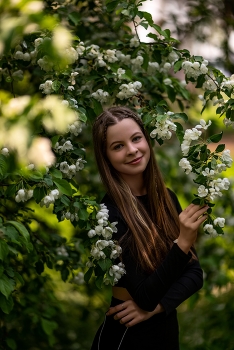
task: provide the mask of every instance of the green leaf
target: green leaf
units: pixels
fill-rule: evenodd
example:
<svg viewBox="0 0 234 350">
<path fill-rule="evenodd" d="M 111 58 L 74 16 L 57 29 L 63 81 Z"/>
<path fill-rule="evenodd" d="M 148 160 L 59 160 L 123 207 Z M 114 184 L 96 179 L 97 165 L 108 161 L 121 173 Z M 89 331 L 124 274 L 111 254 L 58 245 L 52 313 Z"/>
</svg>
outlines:
<svg viewBox="0 0 234 350">
<path fill-rule="evenodd" d="M 25 284 L 24 281 L 23 277 L 16 271 L 15 272 L 15 277 L 23 286 Z"/>
<path fill-rule="evenodd" d="M 6 338 L 6 342 L 9 348 L 13 350 L 16 350 L 17 349 L 17 345 L 14 339 L 10 338 Z"/>
<path fill-rule="evenodd" d="M 28 231 L 25 226 L 21 223 L 14 221 L 7 221 L 7 224 L 9 224 L 15 227 L 22 236 L 24 237 L 25 241 L 30 242 L 30 236 Z"/>
<path fill-rule="evenodd" d="M 42 199 L 46 196 L 46 190 L 44 186 L 42 187 L 35 187 L 33 191 L 33 196 L 36 202 L 36 203 L 40 203 Z"/>
<path fill-rule="evenodd" d="M 183 62 L 182 58 L 181 60 L 178 60 L 174 65 L 174 71 L 175 73 L 179 71 L 181 69 Z"/>
<path fill-rule="evenodd" d="M 152 27 L 160 34 L 164 36 L 164 32 L 161 28 L 161 27 L 155 24 L 152 24 Z"/>
<path fill-rule="evenodd" d="M 0 264 L 0 279 L 4 271 L 4 268 L 2 264 Z"/>
<path fill-rule="evenodd" d="M 15 283 L 13 279 L 12 278 L 8 278 L 4 273 L 1 277 L 0 282 L 0 291 L 8 300 L 8 298 L 13 291 L 15 286 Z"/>
<path fill-rule="evenodd" d="M 222 138 L 223 134 L 223 132 L 220 132 L 222 133 L 212 135 L 211 137 L 207 139 L 207 142 L 210 143 L 210 142 L 215 143 L 219 142 Z"/>
<path fill-rule="evenodd" d="M 94 271 L 93 267 L 90 267 L 84 275 L 84 279 L 86 283 L 88 283 L 93 273 L 93 269 Z"/>
<path fill-rule="evenodd" d="M 59 80 L 54 80 L 56 81 L 53 81 L 52 85 L 52 89 L 57 92 L 61 86 L 61 82 L 57 81 Z"/>
<path fill-rule="evenodd" d="M 151 26 L 153 23 L 152 15 L 151 14 L 147 12 L 143 12 L 143 16 L 147 21 Z"/>
<path fill-rule="evenodd" d="M 114 0 L 116 1 L 111 1 L 108 3 L 106 5 L 107 12 L 111 12 L 116 8 L 119 3 L 119 0 Z"/>
<path fill-rule="evenodd" d="M 50 169 L 50 174 L 55 178 L 63 179 L 62 178 L 62 172 L 57 169 L 53 168 Z"/>
<path fill-rule="evenodd" d="M 112 265 L 112 261 L 110 259 L 106 258 L 107 259 L 102 259 L 98 260 L 98 264 L 102 269 L 105 273 Z"/>
<path fill-rule="evenodd" d="M 66 282 L 69 276 L 69 271 L 66 267 L 62 269 L 61 272 L 61 276 L 63 281 Z"/>
<path fill-rule="evenodd" d="M 95 281 L 96 286 L 100 289 L 102 288 L 103 282 L 103 276 L 98 276 Z"/>
<path fill-rule="evenodd" d="M 47 175 L 44 176 L 44 181 L 48 187 L 52 187 L 53 186 L 53 182 L 51 176 L 47 174 Z"/>
<path fill-rule="evenodd" d="M 2 176 L 6 174 L 7 170 L 7 166 L 6 157 L 4 155 L 0 154 L 0 175 L 2 175 Z"/>
<path fill-rule="evenodd" d="M 167 95 L 168 93 L 168 97 L 172 103 L 173 101 L 174 103 L 175 99 L 176 93 L 173 87 L 166 85 Z"/>
<path fill-rule="evenodd" d="M 219 144 L 215 150 L 216 153 L 218 153 L 222 152 L 225 148 L 225 144 Z"/>
<path fill-rule="evenodd" d="M 192 203 L 198 205 L 200 205 L 202 199 L 198 198 L 194 198 L 196 199 L 193 199 Z"/>
<path fill-rule="evenodd" d="M 79 114 L 79 120 L 85 123 L 86 123 L 87 119 L 87 116 L 79 109 L 78 108 Z"/>
<path fill-rule="evenodd" d="M 84 221 L 88 221 L 87 220 L 89 216 L 89 214 L 86 209 L 80 209 L 78 213 L 79 219 Z"/>
<path fill-rule="evenodd" d="M 146 35 L 146 36 L 155 40 L 156 42 L 158 40 L 158 36 L 156 34 L 150 33 Z"/>
<path fill-rule="evenodd" d="M 42 329 L 43 329 L 46 334 L 50 336 L 51 335 L 53 334 L 54 330 L 58 328 L 58 324 L 56 322 L 49 320 L 46 319 L 42 317 L 41 320 Z"/>
<path fill-rule="evenodd" d="M 184 121 L 188 121 L 188 117 L 186 113 L 174 113 L 176 114 L 172 115 L 172 118 L 175 119 L 180 118 L 184 120 Z"/>
<path fill-rule="evenodd" d="M 198 76 L 196 87 L 197 88 L 202 88 L 203 85 L 205 81 L 205 74 L 201 74 L 203 75 Z"/>
<path fill-rule="evenodd" d="M 64 179 L 56 179 L 55 181 L 54 179 L 54 184 L 59 188 L 57 189 L 61 192 L 60 193 L 70 196 L 72 196 L 72 189 L 68 181 Z"/>
<path fill-rule="evenodd" d="M 66 206 L 69 206 L 71 202 L 69 198 L 64 195 L 62 195 L 62 197 L 60 199 L 62 203 Z"/>
<path fill-rule="evenodd" d="M 9 252 L 8 245 L 3 239 L 0 239 L 0 260 L 4 261 L 6 258 Z"/>
<path fill-rule="evenodd" d="M 92 100 L 94 112 L 95 112 L 96 116 L 100 115 L 102 112 L 103 111 L 102 106 L 100 102 L 93 98 Z"/>
<path fill-rule="evenodd" d="M 0 307 L 5 314 L 9 314 L 13 308 L 14 304 L 13 300 L 11 296 L 11 294 L 8 298 L 8 299 L 2 294 L 0 294 Z"/>
<path fill-rule="evenodd" d="M 81 20 L 81 14 L 77 12 L 72 12 L 68 14 L 68 18 L 73 22 L 75 26 L 79 24 Z"/>
<path fill-rule="evenodd" d="M 179 123 L 175 122 L 176 127 L 177 125 L 176 131 L 176 135 L 177 137 L 181 144 L 183 141 L 184 133 L 183 126 Z"/>
</svg>

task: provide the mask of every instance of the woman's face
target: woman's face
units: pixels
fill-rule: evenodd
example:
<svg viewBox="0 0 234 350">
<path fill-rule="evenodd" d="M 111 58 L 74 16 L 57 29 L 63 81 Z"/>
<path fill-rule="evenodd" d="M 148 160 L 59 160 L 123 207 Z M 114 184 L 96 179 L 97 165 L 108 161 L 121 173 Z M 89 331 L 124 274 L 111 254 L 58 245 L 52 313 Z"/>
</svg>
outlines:
<svg viewBox="0 0 234 350">
<path fill-rule="evenodd" d="M 113 167 L 117 170 L 120 175 L 125 181 L 130 180 L 134 176 L 142 176 L 145 169 L 148 163 L 150 156 L 150 151 L 149 146 L 146 139 L 139 126 L 132 118 L 126 118 L 114 125 L 107 127 L 107 156 L 109 160 Z"/>
</svg>

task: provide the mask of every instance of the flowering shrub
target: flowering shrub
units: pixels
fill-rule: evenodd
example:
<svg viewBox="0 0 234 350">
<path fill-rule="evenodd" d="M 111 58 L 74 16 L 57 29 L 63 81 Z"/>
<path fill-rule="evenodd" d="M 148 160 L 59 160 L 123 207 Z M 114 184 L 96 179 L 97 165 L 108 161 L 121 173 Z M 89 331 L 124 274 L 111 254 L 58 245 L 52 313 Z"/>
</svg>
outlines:
<svg viewBox="0 0 234 350">
<path fill-rule="evenodd" d="M 83 142 L 87 144 L 89 126 L 105 107 L 111 105 L 126 105 L 138 112 L 151 136 L 160 144 L 169 139 L 174 131 L 179 139 L 183 156 L 179 164 L 187 174 L 193 173 L 198 187 L 193 203 L 210 204 L 209 217 L 203 226 L 207 233 L 223 233 L 224 219 L 220 217 L 215 218 L 211 215 L 212 201 L 221 196 L 223 191 L 228 189 L 229 180 L 221 177 L 220 173 L 231 166 L 232 160 L 224 145 L 218 145 L 214 152 L 209 151 L 208 144 L 221 141 L 222 133 L 202 139 L 202 133 L 208 129 L 210 123 L 201 120 L 200 124 L 184 131 L 184 126 L 188 119 L 184 109 L 190 98 L 188 83 L 194 84 L 196 88 L 203 89 L 202 102 L 202 112 L 210 103 L 216 106 L 216 115 L 223 118 L 225 127 L 234 127 L 233 76 L 225 77 L 223 73 L 210 65 L 202 56 L 192 56 L 188 50 L 178 48 L 178 41 L 172 37 L 168 29 L 164 30 L 154 23 L 150 14 L 139 9 L 143 1 L 107 1 L 103 4 L 98 2 L 92 15 L 106 14 L 106 21 L 100 20 L 101 36 L 96 26 L 91 35 L 80 23 L 80 13 L 84 13 L 85 21 L 90 25 L 91 16 L 79 1 L 80 11 L 71 4 L 61 0 L 56 8 L 52 7 L 47 2 L 26 0 L 1 3 L 1 26 L 4 32 L 0 39 L 0 78 L 1 82 L 0 127 L 0 179 L 1 183 L 0 232 L 0 271 L 5 284 L 0 284 L 0 307 L 5 314 L 10 313 L 13 308 L 13 291 L 24 283 L 21 270 L 15 262 L 19 253 L 24 262 L 32 252 L 33 258 L 33 267 L 39 275 L 44 271 L 44 266 L 60 271 L 62 279 L 80 284 L 84 280 L 89 281 L 93 273 L 100 288 L 103 283 L 115 284 L 124 273 L 124 265 L 115 262 L 121 253 L 121 248 L 112 239 L 112 233 L 116 231 L 115 223 L 110 223 L 105 205 L 100 207 L 93 196 L 87 194 L 79 181 L 82 172 L 89 178 L 87 156 Z M 68 220 L 80 235 L 70 242 L 58 235 L 35 231 L 30 227 L 40 207 L 53 211 L 59 222 Z M 149 29 L 150 43 L 141 41 L 138 31 L 139 26 Z M 177 113 L 170 111 L 169 103 L 177 103 L 181 111 Z M 179 71 L 184 75 L 184 81 L 176 78 Z M 128 23 L 133 23 L 134 32 L 129 28 Z M 28 9 L 29 4 L 34 10 L 33 14 Z M 74 35 L 80 31 L 80 38 Z"/>
</svg>

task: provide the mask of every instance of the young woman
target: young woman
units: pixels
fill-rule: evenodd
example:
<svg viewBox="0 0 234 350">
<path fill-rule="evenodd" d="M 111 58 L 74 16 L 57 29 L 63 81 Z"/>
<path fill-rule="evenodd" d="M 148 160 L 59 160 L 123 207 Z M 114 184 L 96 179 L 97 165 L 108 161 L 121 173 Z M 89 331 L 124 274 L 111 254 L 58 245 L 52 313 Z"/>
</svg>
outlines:
<svg viewBox="0 0 234 350">
<path fill-rule="evenodd" d="M 198 226 L 207 219 L 205 213 L 208 207 L 201 207 L 191 203 L 183 212 L 176 196 L 173 192 L 166 188 L 156 162 L 149 138 L 143 126 L 141 119 L 132 111 L 125 107 L 112 107 L 101 114 L 96 120 L 93 126 L 93 135 L 95 155 L 101 178 L 108 192 L 102 200 L 109 210 L 109 218 L 111 222 L 118 221 L 117 230 L 113 238 L 117 240 L 123 249 L 121 260 L 125 264 L 126 273 L 113 288 L 113 295 L 110 308 L 94 339 L 92 350 L 179 350 L 179 336 L 176 307 L 202 287 L 202 272 L 193 245 L 196 240 Z"/>
</svg>

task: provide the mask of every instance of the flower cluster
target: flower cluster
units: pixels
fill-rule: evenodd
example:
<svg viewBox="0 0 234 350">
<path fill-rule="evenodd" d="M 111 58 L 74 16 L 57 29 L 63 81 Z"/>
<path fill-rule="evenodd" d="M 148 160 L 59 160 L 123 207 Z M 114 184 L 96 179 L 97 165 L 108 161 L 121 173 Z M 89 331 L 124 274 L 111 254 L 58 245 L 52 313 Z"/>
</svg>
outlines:
<svg viewBox="0 0 234 350">
<path fill-rule="evenodd" d="M 65 142 L 61 145 L 57 142 L 54 147 L 55 152 L 60 154 L 60 155 L 65 152 L 72 150 L 73 150 L 73 146 L 70 140 L 66 140 L 68 141 L 63 141 Z"/>
<path fill-rule="evenodd" d="M 16 194 L 15 200 L 17 203 L 21 202 L 25 202 L 29 200 L 29 199 L 33 197 L 33 190 L 21 189 L 17 192 L 17 196 Z"/>
<path fill-rule="evenodd" d="M 188 78 L 193 78 L 196 80 L 202 74 L 206 74 L 208 71 L 208 67 L 207 69 L 208 62 L 207 60 L 203 60 L 202 63 L 195 61 L 196 62 L 186 61 L 183 62 L 182 67 L 183 68 L 185 73 Z"/>
<path fill-rule="evenodd" d="M 47 81 L 43 84 L 40 84 L 39 89 L 42 90 L 43 93 L 46 94 L 51 94 L 53 92 L 52 85 L 53 84 L 52 80 L 45 80 Z"/>
<path fill-rule="evenodd" d="M 174 113 L 172 112 L 168 112 L 164 114 L 164 116 L 156 119 L 156 123 L 154 124 L 155 128 L 150 134 L 151 138 L 155 138 L 156 136 L 160 139 L 164 140 L 166 139 L 170 139 L 172 135 L 172 132 L 170 131 L 176 131 L 177 126 L 171 121 L 170 116 L 173 116 Z"/>
<path fill-rule="evenodd" d="M 41 200 L 40 205 L 41 207 L 46 206 L 46 208 L 47 208 L 52 204 L 56 201 L 55 200 L 59 198 L 60 194 L 58 190 L 57 189 L 53 189 L 55 190 L 50 191 L 50 193 Z"/>
<path fill-rule="evenodd" d="M 195 201 L 196 204 L 209 203 L 217 198 L 222 196 L 222 191 L 229 189 L 230 183 L 227 178 L 216 178 L 221 172 L 226 170 L 231 167 L 233 161 L 230 155 L 230 150 L 224 150 L 224 145 L 219 145 L 216 149 L 214 153 L 211 153 L 204 141 L 195 145 L 191 145 L 192 142 L 198 140 L 202 134 L 202 129 L 206 130 L 211 124 L 210 120 L 207 125 L 204 120 L 200 120 L 200 124 L 191 129 L 187 129 L 185 132 L 183 141 L 181 145 L 182 152 L 185 157 L 180 160 L 179 164 L 184 170 L 187 175 L 192 172 L 198 176 L 194 181 L 199 184 Z M 213 235 L 218 233 L 219 234 L 223 233 L 222 228 L 225 222 L 224 218 L 217 218 L 213 220 L 210 215 L 203 226 L 205 231 Z M 220 141 L 220 135 L 215 135 L 214 143 Z M 207 143 L 211 142 L 208 138 Z"/>
<path fill-rule="evenodd" d="M 108 92 L 101 89 L 98 89 L 97 91 L 91 94 L 91 96 L 97 100 L 102 103 L 106 103 L 107 102 L 109 97 L 109 93 Z"/>
<path fill-rule="evenodd" d="M 64 174 L 65 177 L 70 179 L 76 175 L 76 173 L 84 168 L 84 164 L 87 163 L 86 161 L 81 158 L 79 158 L 75 161 L 77 162 L 74 164 L 69 165 L 67 162 L 68 161 L 64 161 L 59 164 L 56 165 L 59 166 L 60 171 Z"/>
<path fill-rule="evenodd" d="M 200 124 L 191 129 L 187 129 L 185 132 L 184 137 L 184 139 L 181 145 L 181 149 L 184 156 L 187 156 L 191 145 L 192 141 L 198 140 L 202 133 L 201 129 L 207 130 L 206 129 L 211 125 L 211 121 L 208 122 L 208 125 L 202 118 L 200 121 Z"/>
<path fill-rule="evenodd" d="M 63 246 L 59 246 L 61 247 L 56 248 L 56 252 L 58 256 L 68 257 L 69 255 L 65 247 Z"/>
<path fill-rule="evenodd" d="M 78 223 L 79 218 L 77 213 L 75 212 L 76 213 L 72 213 L 68 211 L 64 212 L 62 212 L 61 219 L 61 221 L 66 220 L 64 219 L 68 220 L 72 221 L 70 222 L 77 221 Z"/>
<path fill-rule="evenodd" d="M 124 84 L 120 85 L 119 89 L 122 90 L 115 96 L 117 97 L 121 100 L 130 98 L 131 97 L 138 94 L 138 90 L 142 87 L 142 84 L 138 81 L 135 82 L 126 84 Z"/>
<path fill-rule="evenodd" d="M 117 232 L 117 227 L 116 229 L 117 222 L 110 223 L 108 220 L 109 216 L 107 207 L 102 203 L 100 206 L 101 209 L 97 212 L 96 217 L 96 224 L 93 228 L 88 231 L 88 236 L 90 239 L 91 245 L 89 261 L 87 263 L 87 267 L 93 269 L 97 265 L 102 266 L 100 261 L 108 262 L 106 266 L 104 276 L 103 274 L 105 284 L 111 283 L 113 286 L 125 273 L 124 266 L 121 262 L 117 265 L 113 262 L 119 257 L 122 252 L 121 247 L 115 242 L 111 239 L 114 232 Z"/>
</svg>

